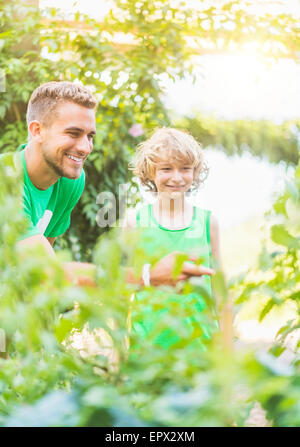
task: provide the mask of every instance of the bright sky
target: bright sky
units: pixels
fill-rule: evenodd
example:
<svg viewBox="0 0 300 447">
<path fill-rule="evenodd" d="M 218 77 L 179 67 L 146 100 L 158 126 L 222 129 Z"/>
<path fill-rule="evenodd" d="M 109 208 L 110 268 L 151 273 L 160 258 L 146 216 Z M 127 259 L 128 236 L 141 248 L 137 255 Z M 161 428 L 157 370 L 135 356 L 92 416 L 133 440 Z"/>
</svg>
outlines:
<svg viewBox="0 0 300 447">
<path fill-rule="evenodd" d="M 286 119 L 300 118 L 300 65 L 289 59 L 282 59 L 269 65 L 260 60 L 253 49 L 241 54 L 217 56 L 201 56 L 195 64 L 195 70 L 197 79 L 194 85 L 189 80 L 165 83 L 166 91 L 165 104 L 178 114 L 186 114 L 198 111 L 226 119 L 245 118 L 259 119 L 267 118 L 279 123 Z M 283 187 L 285 173 L 283 165 L 274 166 L 265 161 L 259 161 L 247 154 L 242 157 L 229 158 L 214 149 L 205 152 L 207 161 L 211 168 L 209 176 L 199 195 L 199 205 L 213 210 L 224 228 L 246 220 L 253 216 L 261 214 L 270 206 L 273 192 Z M 73 13 L 78 9 L 100 20 L 108 11 L 110 6 L 110 1 L 92 0 L 77 0 L 77 6 L 74 10 L 74 0 L 40 0 L 40 6 L 56 6 Z M 300 0 L 271 1 L 254 1 L 252 11 L 275 13 L 288 12 L 300 18 Z M 191 6 L 199 5 L 199 0 L 190 0 Z M 210 0 L 205 0 L 208 4 L 217 3 Z"/>
<path fill-rule="evenodd" d="M 182 114 L 190 114 L 197 110 L 223 118 L 228 119 L 244 118 L 257 119 L 268 118 L 278 123 L 289 119 L 300 118 L 300 64 L 290 59 L 281 59 L 268 65 L 259 59 L 253 54 L 244 55 L 200 56 L 195 70 L 196 78 L 195 85 L 189 80 L 179 81 L 175 84 L 168 82 L 166 104 L 172 109 L 178 110 Z"/>
</svg>

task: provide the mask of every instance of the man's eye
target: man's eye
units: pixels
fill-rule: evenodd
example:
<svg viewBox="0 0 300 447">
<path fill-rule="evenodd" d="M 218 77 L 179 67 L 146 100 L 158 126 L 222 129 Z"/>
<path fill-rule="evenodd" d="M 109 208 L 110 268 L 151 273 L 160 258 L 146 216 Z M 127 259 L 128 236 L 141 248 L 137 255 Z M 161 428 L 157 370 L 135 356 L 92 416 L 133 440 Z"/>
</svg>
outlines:
<svg viewBox="0 0 300 447">
<path fill-rule="evenodd" d="M 76 133 L 69 133 L 70 136 L 74 138 L 77 138 L 78 136 L 78 134 Z"/>
</svg>

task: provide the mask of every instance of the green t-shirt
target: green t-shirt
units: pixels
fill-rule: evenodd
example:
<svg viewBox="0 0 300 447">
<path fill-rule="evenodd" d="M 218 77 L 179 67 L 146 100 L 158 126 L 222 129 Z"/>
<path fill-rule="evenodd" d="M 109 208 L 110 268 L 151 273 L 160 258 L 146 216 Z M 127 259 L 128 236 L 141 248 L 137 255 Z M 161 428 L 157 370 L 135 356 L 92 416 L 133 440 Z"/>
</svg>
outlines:
<svg viewBox="0 0 300 447">
<path fill-rule="evenodd" d="M 56 183 L 46 190 L 40 190 L 34 186 L 29 177 L 26 164 L 24 150 L 27 144 L 23 144 L 17 150 L 17 154 L 21 159 L 24 177 L 23 200 L 25 214 L 29 222 L 29 226 L 27 232 L 20 239 L 24 239 L 40 233 L 46 237 L 56 237 L 64 233 L 70 225 L 70 216 L 73 209 L 82 194 L 85 184 L 85 174 L 83 170 L 79 178 L 74 180 L 63 177 L 59 178 Z"/>
</svg>

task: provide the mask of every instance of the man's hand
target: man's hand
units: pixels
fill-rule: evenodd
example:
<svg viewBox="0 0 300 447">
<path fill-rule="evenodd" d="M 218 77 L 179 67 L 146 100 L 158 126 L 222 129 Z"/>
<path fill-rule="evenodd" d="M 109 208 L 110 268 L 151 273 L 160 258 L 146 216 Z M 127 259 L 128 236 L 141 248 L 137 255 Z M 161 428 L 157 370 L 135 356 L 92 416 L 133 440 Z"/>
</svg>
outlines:
<svg viewBox="0 0 300 447">
<path fill-rule="evenodd" d="M 189 261 L 196 261 L 196 258 L 190 256 L 189 260 L 184 262 L 182 269 L 180 273 L 176 279 L 173 279 L 173 271 L 177 256 L 181 253 L 177 252 L 172 252 L 161 259 L 150 271 L 150 281 L 151 285 L 157 286 L 162 285 L 170 285 L 174 286 L 177 282 L 189 279 L 190 277 L 195 276 L 210 275 L 214 274 L 214 270 L 200 265 L 197 265 Z"/>
<path fill-rule="evenodd" d="M 67 280 L 75 285 L 84 286 L 97 287 L 94 279 L 94 274 L 96 269 L 95 265 L 90 263 L 72 262 L 68 262 L 63 265 Z"/>
</svg>

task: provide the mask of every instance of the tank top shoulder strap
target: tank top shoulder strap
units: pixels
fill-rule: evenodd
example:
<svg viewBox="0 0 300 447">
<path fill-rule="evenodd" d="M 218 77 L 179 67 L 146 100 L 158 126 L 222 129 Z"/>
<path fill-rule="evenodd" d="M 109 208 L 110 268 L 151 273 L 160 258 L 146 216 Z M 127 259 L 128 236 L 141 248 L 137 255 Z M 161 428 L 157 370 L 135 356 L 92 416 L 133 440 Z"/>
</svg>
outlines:
<svg viewBox="0 0 300 447">
<path fill-rule="evenodd" d="M 210 238 L 210 223 L 211 211 L 209 210 L 205 210 L 205 219 L 206 233 L 207 241 L 210 246 L 211 241 Z"/>
<path fill-rule="evenodd" d="M 194 206 L 194 214 L 195 216 L 194 221 L 194 225 L 197 227 L 202 229 L 203 240 L 210 246 L 210 221 L 211 211 Z"/>
</svg>

